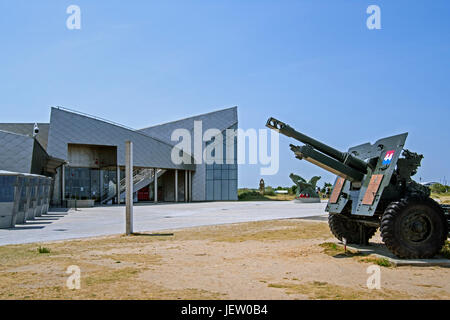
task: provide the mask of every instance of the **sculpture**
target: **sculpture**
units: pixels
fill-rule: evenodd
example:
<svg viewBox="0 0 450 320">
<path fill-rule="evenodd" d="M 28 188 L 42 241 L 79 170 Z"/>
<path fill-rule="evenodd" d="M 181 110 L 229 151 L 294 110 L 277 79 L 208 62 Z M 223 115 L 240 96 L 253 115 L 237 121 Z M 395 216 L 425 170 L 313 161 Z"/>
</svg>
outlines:
<svg viewBox="0 0 450 320">
<path fill-rule="evenodd" d="M 262 194 L 263 196 L 265 189 L 265 184 L 264 179 L 261 179 L 259 184 L 259 188 L 260 194 Z"/>
<path fill-rule="evenodd" d="M 316 190 L 316 183 L 322 178 L 319 176 L 315 176 L 308 182 L 303 178 L 295 174 L 291 173 L 289 177 L 290 177 L 292 181 L 296 184 L 297 188 L 296 195 L 296 200 L 299 202 L 320 202 L 320 197 Z"/>
</svg>

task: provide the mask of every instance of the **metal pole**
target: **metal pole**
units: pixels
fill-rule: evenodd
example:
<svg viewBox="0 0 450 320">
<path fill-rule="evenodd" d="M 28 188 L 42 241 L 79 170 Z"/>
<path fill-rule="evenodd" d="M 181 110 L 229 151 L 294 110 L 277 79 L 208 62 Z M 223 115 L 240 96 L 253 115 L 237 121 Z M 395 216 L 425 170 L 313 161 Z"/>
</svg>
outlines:
<svg viewBox="0 0 450 320">
<path fill-rule="evenodd" d="M 188 186 L 189 190 L 188 194 L 189 192 L 189 202 L 192 202 L 192 171 L 189 171 L 189 184 Z"/>
<path fill-rule="evenodd" d="M 62 204 L 64 204 L 65 198 L 65 165 L 62 165 L 61 172 L 61 178 L 62 176 L 61 183 L 61 198 Z"/>
<path fill-rule="evenodd" d="M 175 173 L 175 202 L 178 202 L 178 171 L 176 168 Z"/>
<path fill-rule="evenodd" d="M 133 232 L 133 145 L 131 141 L 126 141 L 126 167 L 125 171 L 126 179 L 126 235 L 131 235 Z"/>
<path fill-rule="evenodd" d="M 116 170 L 116 177 L 117 181 L 116 185 L 117 203 L 119 206 L 120 204 L 120 184 L 121 180 L 120 173 L 119 158 L 118 153 L 117 151 L 116 162 L 117 167 Z"/>
<path fill-rule="evenodd" d="M 157 204 L 158 202 L 158 177 L 157 168 L 154 168 L 154 203 Z"/>
<path fill-rule="evenodd" d="M 117 178 L 116 188 L 117 204 L 120 204 L 120 191 L 121 179 L 120 175 L 121 171 L 119 165 L 117 165 L 117 170 L 116 174 Z"/>
<path fill-rule="evenodd" d="M 187 170 L 185 170 L 184 185 L 185 192 L 184 193 L 184 198 L 185 202 L 188 202 L 188 174 Z"/>
</svg>

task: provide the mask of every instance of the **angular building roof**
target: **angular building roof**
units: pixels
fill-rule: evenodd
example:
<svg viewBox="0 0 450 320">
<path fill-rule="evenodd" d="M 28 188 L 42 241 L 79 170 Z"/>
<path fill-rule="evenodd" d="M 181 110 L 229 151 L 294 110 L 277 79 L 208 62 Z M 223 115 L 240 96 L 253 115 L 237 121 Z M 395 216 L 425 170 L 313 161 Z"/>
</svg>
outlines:
<svg viewBox="0 0 450 320">
<path fill-rule="evenodd" d="M 141 132 L 76 112 L 61 108 L 52 108 L 47 152 L 54 157 L 64 159 L 68 159 L 68 144 L 100 145 L 113 146 L 117 146 L 118 158 L 118 163 L 121 167 L 125 165 L 125 141 L 132 141 L 134 146 L 134 166 L 139 167 L 155 167 L 163 169 L 178 169 L 195 170 L 195 165 L 184 164 L 178 165 L 174 164 L 171 160 L 172 145 L 153 137 L 147 135 Z"/>
<path fill-rule="evenodd" d="M 238 123 L 237 107 L 233 107 L 224 109 L 183 119 L 162 124 L 140 129 L 139 131 L 148 135 L 166 142 L 174 146 L 177 142 L 171 141 L 171 135 L 174 130 L 182 128 L 189 130 L 192 134 L 194 127 L 194 121 L 202 121 L 203 131 L 213 128 L 222 131 Z"/>
<path fill-rule="evenodd" d="M 48 155 L 37 139 L 34 138 L 29 135 L 21 134 L 0 130 L 0 168 L 5 170 L 24 173 L 42 174 L 49 173 L 54 173 L 56 168 L 63 164 L 64 160 L 54 158 Z"/>
<path fill-rule="evenodd" d="M 30 173 L 31 171 L 32 160 L 34 145 L 34 139 L 27 135 L 4 131 L 0 130 L 0 167 L 4 170 L 17 172 Z"/>
<path fill-rule="evenodd" d="M 34 123 L 0 123 L 0 130 L 14 133 L 22 135 L 33 136 Z M 48 137 L 49 125 L 48 123 L 38 123 L 39 133 L 36 137 L 41 146 L 45 149 L 47 148 Z"/>
</svg>

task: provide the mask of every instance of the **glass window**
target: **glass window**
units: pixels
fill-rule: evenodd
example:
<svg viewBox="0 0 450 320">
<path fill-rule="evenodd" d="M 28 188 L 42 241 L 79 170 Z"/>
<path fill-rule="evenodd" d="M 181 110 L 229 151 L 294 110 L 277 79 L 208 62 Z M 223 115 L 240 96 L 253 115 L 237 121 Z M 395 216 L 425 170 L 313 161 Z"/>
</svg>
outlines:
<svg viewBox="0 0 450 320">
<path fill-rule="evenodd" d="M 14 200 L 14 193 L 16 181 L 17 177 L 13 176 L 0 176 L 0 202 L 13 202 Z"/>
</svg>

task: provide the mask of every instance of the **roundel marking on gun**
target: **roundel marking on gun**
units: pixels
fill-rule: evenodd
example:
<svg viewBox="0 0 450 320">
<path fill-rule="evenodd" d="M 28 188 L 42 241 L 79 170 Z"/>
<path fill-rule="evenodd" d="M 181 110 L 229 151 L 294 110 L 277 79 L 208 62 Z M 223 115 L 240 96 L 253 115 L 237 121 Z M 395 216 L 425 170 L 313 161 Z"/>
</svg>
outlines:
<svg viewBox="0 0 450 320">
<path fill-rule="evenodd" d="M 385 158 L 383 160 L 382 165 L 387 165 L 391 163 L 393 156 L 394 156 L 395 150 L 392 150 L 387 152 Z"/>
</svg>

